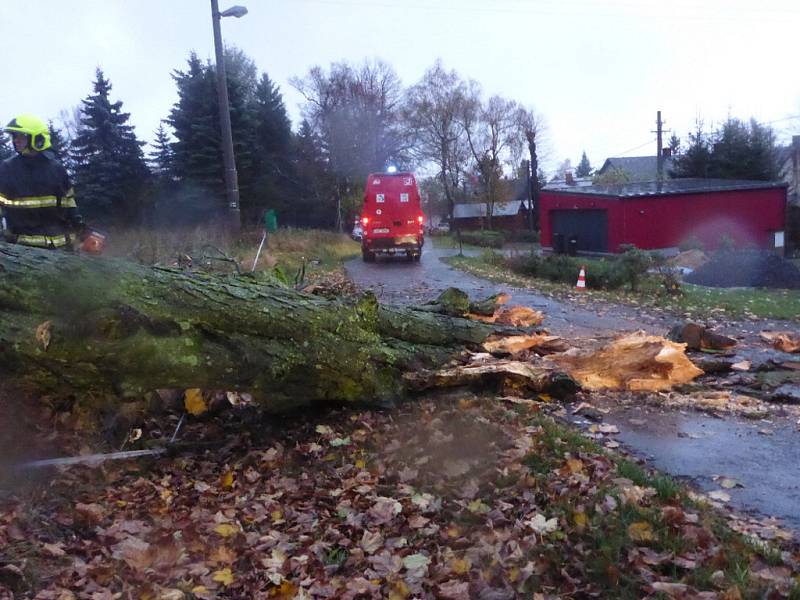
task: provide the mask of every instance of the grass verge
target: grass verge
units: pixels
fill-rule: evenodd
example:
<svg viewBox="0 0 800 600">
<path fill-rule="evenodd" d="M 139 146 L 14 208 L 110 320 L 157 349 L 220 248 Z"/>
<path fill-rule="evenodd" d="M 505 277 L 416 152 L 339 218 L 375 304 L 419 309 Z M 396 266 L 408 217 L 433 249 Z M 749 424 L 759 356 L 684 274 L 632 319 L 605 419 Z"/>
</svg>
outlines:
<svg viewBox="0 0 800 600">
<path fill-rule="evenodd" d="M 659 279 L 653 275 L 642 279 L 638 291 L 622 290 L 599 290 L 587 289 L 581 297 L 639 307 L 650 307 L 672 312 L 685 318 L 700 318 L 716 313 L 738 319 L 746 318 L 755 319 L 771 318 L 800 321 L 800 290 L 725 288 L 710 288 L 688 284 L 681 284 L 681 294 L 669 294 Z M 444 259 L 450 265 L 470 273 L 496 282 L 531 288 L 541 293 L 557 297 L 574 297 L 574 285 L 556 283 L 541 279 L 519 275 L 506 266 L 504 257 L 496 253 L 484 252 L 478 257 L 451 257 Z M 587 272 L 592 270 L 593 261 L 586 260 Z"/>
</svg>

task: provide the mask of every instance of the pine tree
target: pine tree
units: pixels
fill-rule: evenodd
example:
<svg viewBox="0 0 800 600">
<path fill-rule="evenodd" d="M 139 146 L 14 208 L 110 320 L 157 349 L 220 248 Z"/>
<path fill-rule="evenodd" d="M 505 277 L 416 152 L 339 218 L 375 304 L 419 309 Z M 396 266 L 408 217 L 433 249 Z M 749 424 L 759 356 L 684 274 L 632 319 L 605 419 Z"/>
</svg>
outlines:
<svg viewBox="0 0 800 600">
<path fill-rule="evenodd" d="M 213 209 L 222 205 L 207 196 L 211 193 L 219 199 L 224 197 L 224 175 L 214 75 L 207 66 L 202 63 L 195 53 L 191 53 L 186 71 L 173 71 L 173 79 L 177 84 L 178 100 L 173 107 L 167 120 L 173 129 L 175 140 L 173 144 L 175 174 L 184 185 L 184 192 L 191 201 L 195 199 L 198 209 Z"/>
<path fill-rule="evenodd" d="M 279 216 L 290 213 L 288 199 L 295 194 L 289 193 L 293 176 L 293 171 L 291 159 L 292 143 L 291 126 L 279 88 L 272 82 L 266 74 L 262 74 L 255 91 L 252 107 L 252 114 L 255 124 L 254 147 L 255 151 L 253 165 L 256 177 L 252 200 L 251 212 L 255 216 L 267 208 L 276 208 L 279 212 Z"/>
<path fill-rule="evenodd" d="M 155 133 L 155 139 L 152 145 L 153 149 L 149 152 L 148 157 L 149 168 L 157 180 L 163 180 L 168 181 L 173 177 L 174 169 L 174 152 L 170 138 L 164 127 L 163 121 L 159 126 Z"/>
<path fill-rule="evenodd" d="M 5 135 L 0 135 L 0 161 L 1 161 L 14 155 L 14 151 L 10 142 L 10 138 Z"/>
<path fill-rule="evenodd" d="M 711 146 L 708 135 L 703 129 L 703 122 L 697 121 L 695 132 L 689 134 L 689 143 L 687 148 L 681 151 L 680 155 L 676 157 L 673 162 L 673 166 L 669 173 L 671 177 L 677 178 L 708 177 L 711 160 Z"/>
<path fill-rule="evenodd" d="M 581 159 L 576 169 L 575 173 L 577 177 L 586 177 L 591 174 L 592 168 L 588 158 L 584 150 Z"/>
<path fill-rule="evenodd" d="M 50 150 L 55 156 L 65 167 L 71 175 L 74 173 L 74 165 L 71 159 L 69 149 L 69 142 L 58 128 L 54 124 L 52 120 L 48 120 L 48 130 L 50 135 L 51 143 Z"/>
<path fill-rule="evenodd" d="M 334 227 L 337 218 L 336 203 L 336 178 L 331 173 L 323 148 L 323 143 L 307 120 L 303 120 L 294 141 L 294 171 L 297 175 L 296 200 L 289 208 L 288 220 L 297 226 L 322 227 Z"/>
<path fill-rule="evenodd" d="M 670 156 L 675 157 L 680 154 L 681 142 L 680 138 L 673 132 L 668 142 L 668 147 L 670 151 Z"/>
<path fill-rule="evenodd" d="M 111 102 L 109 96 L 112 86 L 98 67 L 92 94 L 82 101 L 80 126 L 71 148 L 71 156 L 74 161 L 76 190 L 83 212 L 95 218 L 112 219 L 121 224 L 133 224 L 139 219 L 141 207 L 141 194 L 149 174 L 142 151 L 144 143 L 137 139 L 133 128 L 128 122 L 130 115 L 121 111 L 122 101 Z"/>
</svg>

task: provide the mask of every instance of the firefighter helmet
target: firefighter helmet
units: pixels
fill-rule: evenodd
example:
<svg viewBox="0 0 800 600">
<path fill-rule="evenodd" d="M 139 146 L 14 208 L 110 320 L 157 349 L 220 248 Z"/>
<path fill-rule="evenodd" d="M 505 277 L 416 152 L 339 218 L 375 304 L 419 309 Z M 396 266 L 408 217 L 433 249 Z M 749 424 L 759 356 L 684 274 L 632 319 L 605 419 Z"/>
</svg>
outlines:
<svg viewBox="0 0 800 600">
<path fill-rule="evenodd" d="M 28 136 L 28 146 L 33 150 L 40 152 L 50 148 L 51 144 L 50 134 L 47 126 L 44 121 L 33 115 L 29 114 L 24 114 L 16 117 L 9 122 L 2 130 L 11 134 L 20 133 L 24 134 Z"/>
</svg>

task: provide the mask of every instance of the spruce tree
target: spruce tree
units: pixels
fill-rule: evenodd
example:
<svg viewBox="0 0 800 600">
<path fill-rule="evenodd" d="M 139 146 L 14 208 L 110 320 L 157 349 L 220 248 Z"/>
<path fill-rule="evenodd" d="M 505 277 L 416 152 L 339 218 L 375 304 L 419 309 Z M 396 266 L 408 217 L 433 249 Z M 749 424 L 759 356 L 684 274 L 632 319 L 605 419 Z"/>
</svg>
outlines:
<svg viewBox="0 0 800 600">
<path fill-rule="evenodd" d="M 584 150 L 581 159 L 576 169 L 575 173 L 577 177 L 586 177 L 591 174 L 592 168 L 588 158 Z"/>
<path fill-rule="evenodd" d="M 294 140 L 294 171 L 297 176 L 297 198 L 290 208 L 288 216 L 291 223 L 301 226 L 330 228 L 335 225 L 337 216 L 335 196 L 336 192 L 336 178 L 330 171 L 323 147 L 322 140 L 308 121 L 304 119 Z"/>
<path fill-rule="evenodd" d="M 174 169 L 174 152 L 170 138 L 162 121 L 155 133 L 155 139 L 152 145 L 153 149 L 148 154 L 148 162 L 150 170 L 156 179 L 160 181 L 168 181 L 173 177 Z"/>
<path fill-rule="evenodd" d="M 191 53 L 186 71 L 174 71 L 172 76 L 177 86 L 178 100 L 173 107 L 167 120 L 173 129 L 175 140 L 173 144 L 175 174 L 184 185 L 184 193 L 189 201 L 196 200 L 197 209 L 213 209 L 222 205 L 207 195 L 212 194 L 220 199 L 224 196 L 224 175 L 214 75 L 202 62 L 195 53 Z"/>
<path fill-rule="evenodd" d="M 14 151 L 8 136 L 4 134 L 0 134 L 0 161 L 4 160 L 14 155 Z"/>
<path fill-rule="evenodd" d="M 131 225 L 139 220 L 141 207 L 141 194 L 149 176 L 142 149 L 144 143 L 137 139 L 133 128 L 128 122 L 130 115 L 122 111 L 122 101 L 111 102 L 109 95 L 112 88 L 110 81 L 104 77 L 102 70 L 97 68 L 92 94 L 82 101 L 79 129 L 71 147 L 71 154 L 75 167 L 75 185 L 82 211 L 91 217 L 107 220 L 111 219 L 120 224 Z"/>
<path fill-rule="evenodd" d="M 255 177 L 255 188 L 252 193 L 251 216 L 258 217 L 266 208 L 273 208 L 279 211 L 279 217 L 288 216 L 290 211 L 288 199 L 293 195 L 290 188 L 293 177 L 293 168 L 291 160 L 292 144 L 291 126 L 279 88 L 270 80 L 267 74 L 262 75 L 256 87 L 251 109 L 255 124 L 254 137 L 254 156 L 253 165 Z"/>
<path fill-rule="evenodd" d="M 50 135 L 51 143 L 50 150 L 55 156 L 65 167 L 71 175 L 74 173 L 74 166 L 72 163 L 69 150 L 69 142 L 58 128 L 54 124 L 52 120 L 48 120 L 48 130 Z"/>
</svg>

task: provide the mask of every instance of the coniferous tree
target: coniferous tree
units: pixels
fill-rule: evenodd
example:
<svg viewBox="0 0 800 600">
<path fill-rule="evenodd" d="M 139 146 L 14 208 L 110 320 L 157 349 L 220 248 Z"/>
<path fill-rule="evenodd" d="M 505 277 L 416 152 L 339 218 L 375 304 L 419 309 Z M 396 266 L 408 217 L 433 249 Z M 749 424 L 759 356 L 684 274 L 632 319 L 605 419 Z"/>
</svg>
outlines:
<svg viewBox="0 0 800 600">
<path fill-rule="evenodd" d="M 185 200 L 187 210 L 203 212 L 221 208 L 224 195 L 224 175 L 214 75 L 195 53 L 191 53 L 186 71 L 174 71 L 172 76 L 177 85 L 178 99 L 166 121 L 173 127 L 175 139 L 173 143 L 175 175 L 182 184 L 181 200 Z"/>
<path fill-rule="evenodd" d="M 287 216 L 290 212 L 290 190 L 293 177 L 293 168 L 291 159 L 292 145 L 291 126 L 279 88 L 272 82 L 266 74 L 262 74 L 255 91 L 252 107 L 252 115 L 255 122 L 254 149 L 255 190 L 252 195 L 252 210 L 255 217 L 268 208 L 274 208 Z"/>
<path fill-rule="evenodd" d="M 10 138 L 5 135 L 0 135 L 0 161 L 13 156 L 14 151 L 10 142 Z"/>
<path fill-rule="evenodd" d="M 71 159 L 69 149 L 69 143 L 59 128 L 55 127 L 53 120 L 48 120 L 48 126 L 51 142 L 51 146 L 50 150 L 55 156 L 65 167 L 71 175 L 74 173 L 74 166 Z"/>
<path fill-rule="evenodd" d="M 296 224 L 314 227 L 335 227 L 337 217 L 336 200 L 336 178 L 331 172 L 325 155 L 323 142 L 307 120 L 303 120 L 294 141 L 294 169 L 297 179 L 296 191 L 297 198 L 290 208 L 289 217 Z"/>
<path fill-rule="evenodd" d="M 148 154 L 148 161 L 150 170 L 157 180 L 169 180 L 173 177 L 174 171 L 174 152 L 169 135 L 164 127 L 164 123 L 162 121 L 155 133 L 155 139 L 152 145 L 153 149 Z"/>
<path fill-rule="evenodd" d="M 76 190 L 83 212 L 94 218 L 112 219 L 121 224 L 134 224 L 140 216 L 142 193 L 149 174 L 142 151 L 144 143 L 137 139 L 132 126 L 128 124 L 130 115 L 121 111 L 122 101 L 111 102 L 109 95 L 112 88 L 110 81 L 105 78 L 101 69 L 97 69 L 92 94 L 82 101 L 80 127 L 71 147 L 71 157 L 74 162 Z"/>
<path fill-rule="evenodd" d="M 673 157 L 678 156 L 680 152 L 681 142 L 679 137 L 673 132 L 668 142 L 668 147 L 670 151 L 670 155 Z"/>
<path fill-rule="evenodd" d="M 586 177 L 591 174 L 592 168 L 589 160 L 584 150 L 581 159 L 576 169 L 575 173 L 577 177 Z"/>
<path fill-rule="evenodd" d="M 730 117 L 720 129 L 712 134 L 705 133 L 700 122 L 695 133 L 689 135 L 689 145 L 675 161 L 672 173 L 674 177 L 703 177 L 729 179 L 772 180 L 780 180 L 781 169 L 773 130 L 751 118 L 749 123 Z"/>
</svg>

